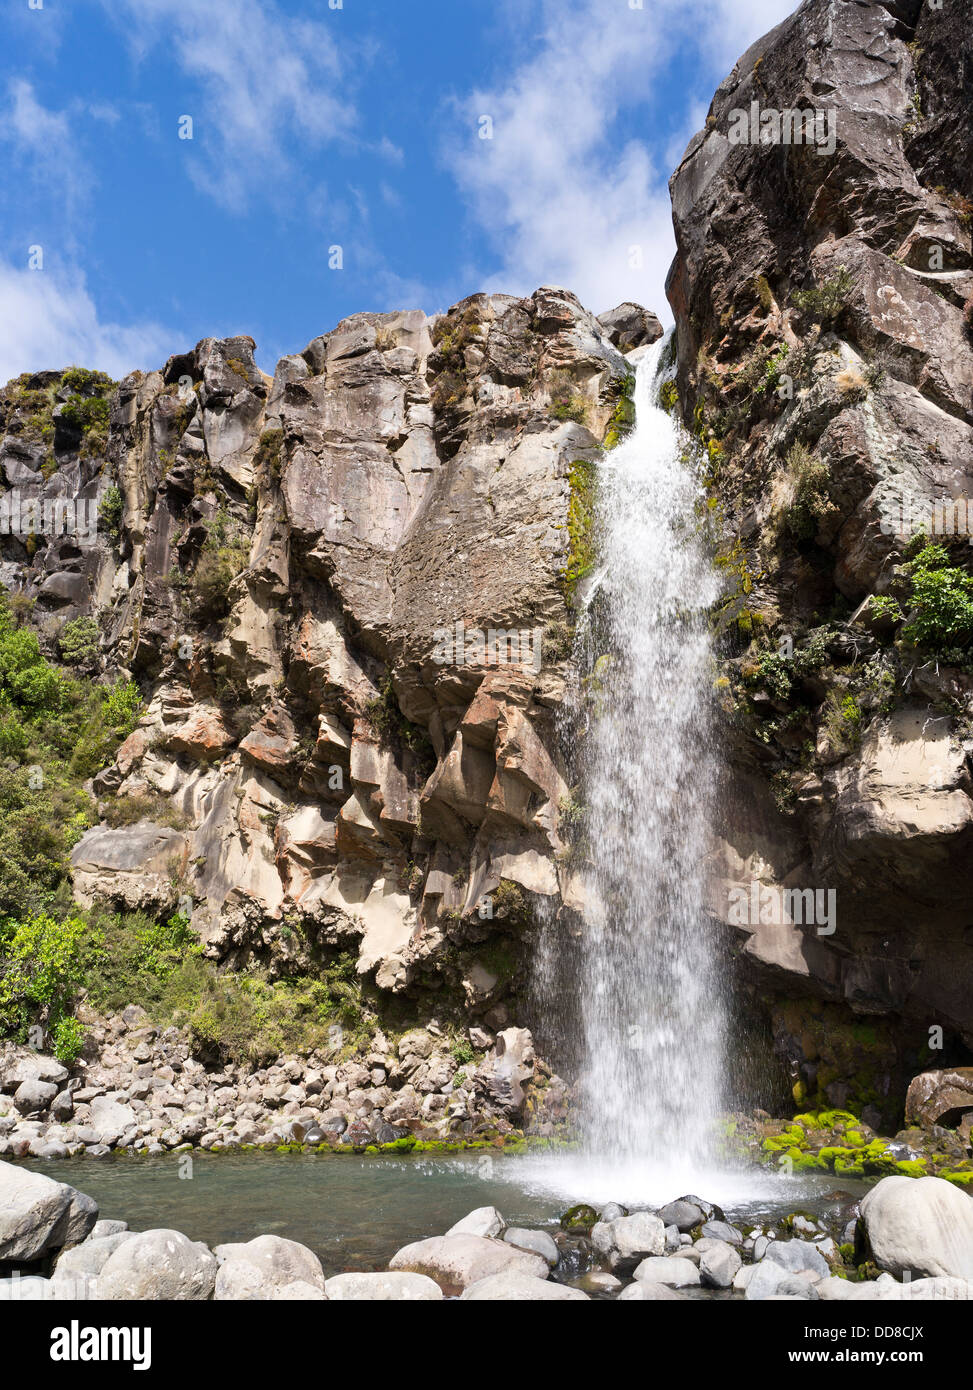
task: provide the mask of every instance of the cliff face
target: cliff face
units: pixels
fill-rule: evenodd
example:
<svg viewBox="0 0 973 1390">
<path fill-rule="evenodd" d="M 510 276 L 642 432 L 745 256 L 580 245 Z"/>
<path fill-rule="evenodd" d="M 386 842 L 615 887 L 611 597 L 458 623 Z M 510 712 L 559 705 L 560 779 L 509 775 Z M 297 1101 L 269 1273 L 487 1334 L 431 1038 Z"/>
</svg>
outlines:
<svg viewBox="0 0 973 1390">
<path fill-rule="evenodd" d="M 723 824 L 724 881 L 714 893 L 714 913 L 736 930 L 743 969 L 770 1003 L 778 1049 L 789 1062 L 797 1093 L 841 1103 L 852 1091 L 894 1111 L 904 1075 L 973 1045 L 973 915 L 972 666 L 961 598 L 967 591 L 970 534 L 941 537 L 935 500 L 969 497 L 973 488 L 973 382 L 971 222 L 973 211 L 973 3 L 811 1 L 745 53 L 721 88 L 670 183 L 678 251 L 667 286 L 678 328 L 680 401 L 708 456 L 708 486 L 726 538 L 720 558 L 731 587 L 722 616 L 722 692 L 730 763 Z M 828 928 L 735 919 L 728 906 L 730 887 L 753 879 L 772 886 L 835 890 L 836 914 Z M 784 143 L 780 112 L 814 112 L 812 143 Z M 922 553 L 921 530 L 947 553 Z"/>
<path fill-rule="evenodd" d="M 211 958 L 234 968 L 256 961 L 276 977 L 312 971 L 323 953 L 351 954 L 382 1000 L 439 1001 L 494 1030 L 525 1021 L 526 956 L 538 917 L 571 929 L 580 900 L 568 830 L 579 814 L 560 737 L 577 585 L 591 562 L 591 463 L 630 421 L 630 352 L 662 330 L 634 304 L 593 319 L 567 290 L 541 289 L 529 299 L 476 295 L 434 319 L 417 312 L 354 315 L 264 376 L 249 338 L 204 341 L 157 372 L 111 384 L 78 370 L 23 377 L 0 393 L 0 469 L 22 521 L 0 535 L 3 585 L 34 603 L 31 619 L 51 655 L 79 617 L 98 620 L 90 671 L 136 679 L 145 698 L 142 721 L 92 783 L 100 820 L 73 848 L 72 882 L 77 899 L 190 914 Z M 735 942 L 742 992 L 787 1065 L 797 1101 L 870 1104 L 884 1124 L 900 1115 L 908 1078 L 924 1067 L 962 1061 L 973 1044 L 973 774 L 973 602 L 969 535 L 935 536 L 937 498 L 969 498 L 973 484 L 973 134 L 973 2 L 812 0 L 744 55 L 721 88 L 671 183 L 678 252 L 667 286 L 678 325 L 678 403 L 700 442 L 727 591 L 717 616 L 726 767 L 712 917 Z M 799 921 L 780 893 L 819 889 L 825 917 Z M 85 511 L 83 534 L 56 534 L 51 507 L 58 500 Z"/>
<path fill-rule="evenodd" d="M 529 299 L 475 296 L 433 320 L 419 312 L 357 315 L 280 362 L 272 380 L 255 367 L 252 339 L 206 340 L 156 373 L 129 375 L 113 392 L 86 372 L 21 378 L 4 390 L 0 467 L 23 508 L 59 497 L 90 499 L 102 518 L 91 544 L 32 525 L 33 534 L 4 536 L 4 584 L 36 602 L 32 619 L 52 653 L 67 622 L 94 615 L 100 628 L 95 668 L 133 676 L 144 694 L 144 717 L 93 786 L 103 820 L 72 851 L 75 897 L 159 912 L 182 906 L 214 958 L 236 967 L 254 960 L 279 975 L 307 969 L 319 949 L 351 951 L 382 992 L 442 990 L 498 1028 L 518 1012 L 524 937 L 538 901 L 559 905 L 559 807 L 568 790 L 554 728 L 570 648 L 571 596 L 585 560 L 585 462 L 627 417 L 630 369 L 621 351 L 662 332 L 649 314 L 626 305 L 599 323 L 566 291 L 542 289 Z M 110 420 L 91 430 L 92 401 L 110 400 Z"/>
</svg>

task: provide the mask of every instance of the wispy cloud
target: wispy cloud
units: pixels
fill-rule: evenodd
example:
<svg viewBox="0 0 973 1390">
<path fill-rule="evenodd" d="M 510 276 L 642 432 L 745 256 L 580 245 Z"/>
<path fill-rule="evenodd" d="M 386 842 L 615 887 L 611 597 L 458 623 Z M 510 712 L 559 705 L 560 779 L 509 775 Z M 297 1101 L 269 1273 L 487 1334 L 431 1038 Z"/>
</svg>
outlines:
<svg viewBox="0 0 973 1390">
<path fill-rule="evenodd" d="M 23 372 L 78 364 L 106 371 L 117 378 L 138 367 L 149 369 L 159 366 L 169 354 L 186 344 L 181 336 L 151 321 L 124 324 L 102 320 L 80 273 L 20 270 L 0 259 L 0 384 Z"/>
<path fill-rule="evenodd" d="M 446 158 L 475 219 L 495 247 L 498 269 L 482 277 L 486 288 L 525 293 L 542 283 L 565 284 L 596 312 L 625 299 L 638 299 L 666 315 L 663 285 L 674 247 L 666 179 L 704 110 L 688 91 L 685 112 L 668 108 L 666 131 L 645 130 L 645 104 L 679 51 L 721 77 L 752 41 L 793 9 L 792 0 L 646 0 L 643 8 L 585 0 L 566 7 L 561 0 L 544 0 L 531 52 L 501 84 L 472 92 L 458 104 L 457 132 Z"/>
<path fill-rule="evenodd" d="M 254 196 L 265 193 L 269 185 L 280 190 L 302 161 L 288 152 L 295 145 L 298 155 L 351 134 L 357 115 L 348 97 L 350 64 L 343 63 L 333 25 L 288 14 L 270 0 L 191 0 L 103 0 L 106 10 L 121 25 L 137 58 L 144 58 L 158 45 L 164 45 L 186 78 L 184 114 L 194 117 L 193 141 L 184 141 L 189 174 L 197 186 L 234 210 L 244 211 Z"/>
<path fill-rule="evenodd" d="M 14 78 L 7 83 L 6 100 L 0 116 L 0 142 L 5 148 L 10 165 L 22 182 L 28 183 L 48 201 L 60 203 L 67 218 L 75 216 L 91 188 L 91 173 L 78 141 L 78 119 L 80 105 L 74 102 L 71 108 L 58 111 L 44 106 L 31 83 L 23 78 Z"/>
</svg>

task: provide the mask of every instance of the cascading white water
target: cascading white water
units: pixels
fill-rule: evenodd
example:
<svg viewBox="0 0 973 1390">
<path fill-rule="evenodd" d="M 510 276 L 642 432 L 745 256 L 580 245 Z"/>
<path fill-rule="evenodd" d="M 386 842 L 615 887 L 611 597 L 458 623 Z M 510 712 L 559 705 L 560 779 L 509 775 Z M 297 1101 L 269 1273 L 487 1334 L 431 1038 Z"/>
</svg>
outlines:
<svg viewBox="0 0 973 1390">
<path fill-rule="evenodd" d="M 657 401 L 669 337 L 649 349 L 636 370 L 634 430 L 600 465 L 596 509 L 598 566 L 589 586 L 576 647 L 588 724 L 580 746 L 581 795 L 585 804 L 588 845 L 581 950 L 579 1026 L 583 1036 L 582 1104 L 585 1147 L 613 1167 L 640 1172 L 664 1166 L 689 1175 L 709 1166 L 710 1130 L 720 1102 L 724 1028 L 720 986 L 704 914 L 705 865 L 716 776 L 710 715 L 713 669 L 706 611 L 720 591 L 698 522 L 699 485 L 686 463 L 688 437 Z"/>
</svg>

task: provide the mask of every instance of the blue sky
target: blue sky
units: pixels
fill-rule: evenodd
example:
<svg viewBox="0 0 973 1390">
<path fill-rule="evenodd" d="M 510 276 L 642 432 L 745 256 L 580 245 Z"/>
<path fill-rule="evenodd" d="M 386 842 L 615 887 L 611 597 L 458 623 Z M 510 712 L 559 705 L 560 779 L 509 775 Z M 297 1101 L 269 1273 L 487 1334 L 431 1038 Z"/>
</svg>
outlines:
<svg viewBox="0 0 973 1390">
<path fill-rule="evenodd" d="M 666 181 L 691 135 L 702 123 L 713 91 L 748 45 L 793 9 L 791 0 L 342 0 L 6 0 L 0 26 L 0 168 L 0 382 L 26 369 L 79 363 L 119 374 L 156 365 L 204 337 L 250 332 L 265 370 L 353 311 L 415 307 L 434 313 L 479 288 L 525 293 L 547 282 L 569 286 L 595 313 L 632 298 L 668 317 L 662 286 L 673 248 Z M 192 139 L 179 139 L 180 121 L 192 118 Z"/>
</svg>

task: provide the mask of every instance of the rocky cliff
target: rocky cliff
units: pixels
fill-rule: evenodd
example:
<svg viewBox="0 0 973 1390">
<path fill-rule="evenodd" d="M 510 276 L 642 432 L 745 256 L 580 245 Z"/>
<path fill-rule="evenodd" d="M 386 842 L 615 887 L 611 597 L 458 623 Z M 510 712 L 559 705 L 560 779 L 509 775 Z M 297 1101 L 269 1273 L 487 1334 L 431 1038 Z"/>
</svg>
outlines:
<svg viewBox="0 0 973 1390">
<path fill-rule="evenodd" d="M 381 994 L 439 995 L 438 1008 L 502 1027 L 520 1013 L 526 940 L 539 902 L 561 907 L 561 807 L 569 791 L 555 721 L 564 692 L 575 588 L 589 560 L 590 463 L 630 420 L 628 350 L 662 333 L 654 317 L 629 304 L 596 321 L 569 292 L 542 288 L 529 299 L 476 295 L 433 319 L 420 312 L 356 315 L 278 364 L 273 380 L 256 368 L 252 339 L 206 340 L 157 371 L 112 383 L 80 370 L 18 378 L 3 391 L 0 466 L 21 520 L 3 538 L 3 580 L 54 658 L 81 621 L 98 621 L 87 660 L 96 677 L 131 676 L 143 695 L 140 723 L 91 784 L 101 818 L 72 849 L 74 897 L 162 915 L 180 908 L 214 960 L 235 969 L 254 963 L 278 977 L 314 971 L 322 960 L 348 954 Z M 56 499 L 98 508 L 99 526 L 56 534 Z"/>
<path fill-rule="evenodd" d="M 941 1066 L 973 1045 L 973 855 L 973 667 L 970 663 L 970 535 L 964 508 L 973 483 L 973 264 L 970 253 L 973 212 L 973 4 L 965 0 L 934 7 L 916 0 L 810 0 L 740 58 L 670 182 L 678 250 L 667 288 L 677 321 L 680 405 L 706 452 L 711 510 L 718 518 L 728 593 L 719 619 L 723 658 L 719 679 L 730 763 L 722 815 L 723 879 L 714 890 L 714 915 L 734 928 L 744 977 L 759 992 L 798 1099 L 869 1102 L 889 1119 L 900 1109 L 905 1079 L 923 1065 Z M 772 891 L 765 917 L 730 910 L 730 889 L 753 880 L 768 888 L 834 891 L 835 912 L 827 923 L 775 916 Z"/>
<path fill-rule="evenodd" d="M 554 922 L 568 942 L 579 906 L 570 748 L 563 745 L 577 587 L 592 563 L 592 464 L 631 422 L 631 352 L 661 333 L 653 316 L 631 304 L 594 319 L 567 290 L 544 288 L 528 299 L 475 295 L 432 319 L 419 312 L 354 315 L 264 376 L 249 338 L 204 341 L 155 372 L 112 383 L 78 369 L 19 378 L 0 393 L 0 469 L 22 519 L 0 536 L 3 581 L 52 658 L 92 631 L 80 659 L 96 680 L 132 677 L 143 696 L 140 723 L 90 782 L 98 812 L 71 852 L 77 900 L 189 916 L 212 962 L 291 979 L 350 959 L 379 1017 L 463 1019 L 486 1048 L 497 1030 L 527 1022 L 527 966 L 538 921 Z M 741 1048 L 758 1065 L 745 1084 L 774 1097 L 773 1058 L 783 1062 L 795 1101 L 858 1107 L 874 1125 L 897 1122 L 912 1075 L 968 1062 L 973 1040 L 973 856 L 973 581 L 966 500 L 973 480 L 973 136 L 973 0 L 933 7 L 914 0 L 810 0 L 735 65 L 670 183 L 678 253 L 667 286 L 677 324 L 678 376 L 666 399 L 697 438 L 708 496 L 698 524 L 711 527 L 726 591 L 715 613 L 725 766 L 711 916 L 734 947 Z M 56 531 L 56 504 L 97 508 L 98 528 Z"/>
</svg>

